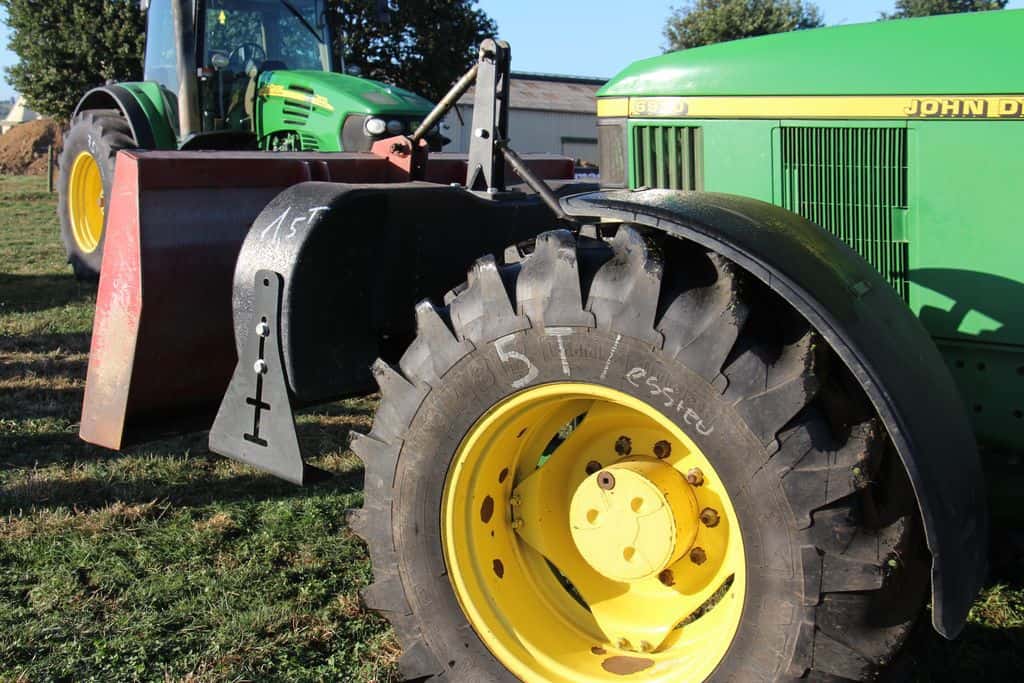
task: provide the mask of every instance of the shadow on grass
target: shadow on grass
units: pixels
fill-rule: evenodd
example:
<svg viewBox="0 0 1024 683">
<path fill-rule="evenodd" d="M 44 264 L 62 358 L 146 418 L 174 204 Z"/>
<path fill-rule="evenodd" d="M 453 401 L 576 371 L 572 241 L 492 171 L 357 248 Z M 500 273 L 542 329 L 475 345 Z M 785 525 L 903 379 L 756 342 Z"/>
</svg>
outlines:
<svg viewBox="0 0 1024 683">
<path fill-rule="evenodd" d="M 241 501 L 279 500 L 320 496 L 329 493 L 349 494 L 361 491 L 363 484 L 363 470 L 336 473 L 330 478 L 313 486 L 301 487 L 254 470 L 250 473 L 219 477 L 198 477 L 172 483 L 160 476 L 113 480 L 96 477 L 37 482 L 30 481 L 22 482 L 7 488 L 0 502 L 0 515 L 30 510 L 66 508 L 84 512 L 98 509 L 117 503 L 132 505 L 157 501 L 170 503 L 178 507 L 195 507 L 218 503 Z"/>
<path fill-rule="evenodd" d="M 80 303 L 91 299 L 96 294 L 96 284 L 91 282 L 78 282 L 71 273 L 38 275 L 34 274 L 10 274 L 0 272 L 0 311 L 8 313 L 13 312 L 33 312 Z"/>
<path fill-rule="evenodd" d="M 91 337 L 91 333 L 78 332 L 78 333 L 36 334 L 0 336 L 0 353 L 21 353 L 44 354 L 58 352 L 75 354 L 89 352 Z M 84 366 L 83 364 L 82 376 L 84 377 Z"/>
<path fill-rule="evenodd" d="M 1002 681 L 1020 680 L 1024 667 L 1024 627 L 1003 628 L 975 623 L 968 623 L 960 635 L 953 641 L 947 641 L 937 634 L 928 623 L 922 623 L 915 632 L 914 639 L 902 663 L 900 674 L 891 679 L 919 682 Z"/>
</svg>

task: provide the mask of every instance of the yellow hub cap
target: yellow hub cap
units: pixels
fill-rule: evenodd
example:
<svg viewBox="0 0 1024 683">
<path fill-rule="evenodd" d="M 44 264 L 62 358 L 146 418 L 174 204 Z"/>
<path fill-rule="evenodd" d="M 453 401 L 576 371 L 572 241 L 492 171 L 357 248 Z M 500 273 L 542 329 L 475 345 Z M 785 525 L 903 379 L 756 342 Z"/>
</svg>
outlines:
<svg viewBox="0 0 1024 683">
<path fill-rule="evenodd" d="M 92 253 L 98 246 L 102 235 L 104 219 L 104 198 L 102 177 L 97 163 L 91 153 L 83 150 L 74 160 L 70 173 L 68 193 L 68 208 L 73 237 L 79 249 L 84 253 Z"/>
<path fill-rule="evenodd" d="M 681 472 L 661 461 L 637 459 L 614 464 L 587 477 L 576 490 L 570 506 L 570 521 L 572 537 L 583 559 L 594 569 L 607 578 L 622 582 L 638 581 L 656 576 L 680 558 L 683 552 L 689 549 L 696 537 L 698 522 L 697 499 Z"/>
<path fill-rule="evenodd" d="M 674 683 L 705 680 L 725 655 L 740 623 L 745 587 L 745 560 L 738 524 L 730 498 L 710 462 L 684 431 L 648 403 L 603 386 L 579 383 L 555 383 L 523 390 L 490 409 L 465 436 L 448 471 L 442 503 L 442 545 L 452 587 L 468 620 L 490 651 L 513 673 L 526 683 L 623 680 Z"/>
</svg>

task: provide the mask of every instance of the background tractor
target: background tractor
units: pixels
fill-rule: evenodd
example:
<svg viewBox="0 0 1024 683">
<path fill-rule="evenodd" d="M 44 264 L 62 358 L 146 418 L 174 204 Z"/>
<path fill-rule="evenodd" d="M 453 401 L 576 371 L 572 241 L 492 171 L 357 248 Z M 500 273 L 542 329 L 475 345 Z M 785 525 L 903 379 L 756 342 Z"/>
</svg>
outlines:
<svg viewBox="0 0 1024 683">
<path fill-rule="evenodd" d="M 306 464 L 295 432 L 294 408 L 380 390 L 371 432 L 353 436 L 352 448 L 365 464 L 364 503 L 348 523 L 367 543 L 375 574 L 363 601 L 389 619 L 403 648 L 400 671 L 409 680 L 528 681 L 871 680 L 893 662 L 927 604 L 937 632 L 956 637 L 986 574 L 988 522 L 977 439 L 1019 449 L 1020 389 L 1020 266 L 1005 227 L 1018 220 L 1008 201 L 1020 173 L 1021 95 L 1012 76 L 983 67 L 1013 62 L 1024 13 L 1007 12 L 806 31 L 697 49 L 634 64 L 599 93 L 602 187 L 570 182 L 570 160 L 521 158 L 508 146 L 508 44 L 485 40 L 478 61 L 412 135 L 380 140 L 365 154 L 133 152 L 119 154 L 96 310 L 80 434 L 112 449 L 148 433 L 210 425 L 210 449 L 302 485 L 327 475 Z M 474 133 L 468 158 L 430 153 L 422 136 L 475 80 Z M 969 369 L 987 380 L 955 383 L 940 346 L 956 372 Z"/>
<path fill-rule="evenodd" d="M 433 105 L 407 90 L 350 75 L 335 50 L 336 42 L 323 0 L 143 0 L 148 15 L 143 82 L 109 84 L 86 93 L 75 110 L 61 159 L 59 180 L 61 233 L 70 264 L 79 278 L 95 278 L 99 271 L 103 253 L 105 212 L 112 183 L 116 153 L 122 149 L 312 151 L 368 151 L 375 140 L 413 131 Z M 439 149 L 442 140 L 436 128 L 426 138 Z"/>
</svg>

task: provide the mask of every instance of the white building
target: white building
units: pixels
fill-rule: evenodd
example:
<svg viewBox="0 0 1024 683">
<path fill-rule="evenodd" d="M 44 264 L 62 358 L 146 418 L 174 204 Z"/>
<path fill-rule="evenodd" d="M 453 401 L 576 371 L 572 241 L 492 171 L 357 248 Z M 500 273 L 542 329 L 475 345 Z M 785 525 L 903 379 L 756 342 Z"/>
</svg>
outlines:
<svg viewBox="0 0 1024 683">
<path fill-rule="evenodd" d="M 19 124 L 38 119 L 39 115 L 25 106 L 24 99 L 20 95 L 6 117 L 0 123 L 0 133 L 5 133 L 13 127 Z"/>
<path fill-rule="evenodd" d="M 559 154 L 596 165 L 598 158 L 595 93 L 604 83 L 606 79 L 512 72 L 510 82 L 509 135 L 512 148 L 521 154 L 536 153 L 548 153 Z M 474 88 L 471 88 L 445 117 L 442 133 L 452 141 L 444 147 L 445 152 L 468 152 L 473 110 Z"/>
</svg>

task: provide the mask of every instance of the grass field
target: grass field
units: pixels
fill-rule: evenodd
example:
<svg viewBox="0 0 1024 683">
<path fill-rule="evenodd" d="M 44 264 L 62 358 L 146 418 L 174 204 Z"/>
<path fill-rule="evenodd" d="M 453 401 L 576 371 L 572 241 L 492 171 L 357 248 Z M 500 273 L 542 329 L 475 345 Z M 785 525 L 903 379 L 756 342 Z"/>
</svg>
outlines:
<svg viewBox="0 0 1024 683">
<path fill-rule="evenodd" d="M 0 178 L 0 681 L 179 681 L 306 680 L 393 681 L 397 651 L 385 622 L 361 609 L 356 592 L 370 579 L 365 549 L 344 526 L 344 510 L 360 505 L 361 471 L 357 459 L 345 449 L 349 428 L 368 429 L 374 405 L 370 400 L 349 401 L 300 415 L 300 438 L 313 463 L 338 474 L 328 483 L 304 490 L 208 453 L 205 433 L 113 453 L 80 443 L 77 434 L 95 287 L 76 283 L 65 266 L 58 238 L 54 203 L 40 178 Z M 963 637 L 949 644 L 922 627 L 902 667 L 915 680 L 1013 680 L 1024 676 L 1024 570 L 1018 531 L 1002 528 L 996 537 L 993 578 L 976 603 Z"/>
</svg>

